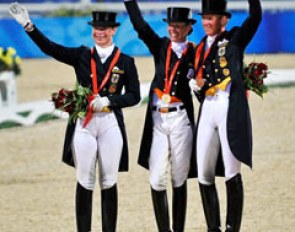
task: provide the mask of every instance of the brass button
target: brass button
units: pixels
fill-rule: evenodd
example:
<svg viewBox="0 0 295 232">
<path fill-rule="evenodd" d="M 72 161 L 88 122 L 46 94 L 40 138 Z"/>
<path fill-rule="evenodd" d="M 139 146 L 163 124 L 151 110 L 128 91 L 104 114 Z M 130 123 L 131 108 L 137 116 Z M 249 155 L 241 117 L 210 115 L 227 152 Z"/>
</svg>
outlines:
<svg viewBox="0 0 295 232">
<path fill-rule="evenodd" d="M 225 69 L 222 70 L 223 75 L 226 76 L 230 75 L 230 70 L 225 68 Z"/>
</svg>

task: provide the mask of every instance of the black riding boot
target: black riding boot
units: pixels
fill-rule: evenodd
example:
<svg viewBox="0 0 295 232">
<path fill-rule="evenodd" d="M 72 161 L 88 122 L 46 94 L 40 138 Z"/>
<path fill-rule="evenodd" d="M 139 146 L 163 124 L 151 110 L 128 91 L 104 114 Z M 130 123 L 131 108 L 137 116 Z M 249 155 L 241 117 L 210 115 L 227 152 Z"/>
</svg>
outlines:
<svg viewBox="0 0 295 232">
<path fill-rule="evenodd" d="M 202 200 L 204 212 L 208 230 L 206 231 L 211 232 L 221 232 L 220 227 L 220 216 L 219 201 L 217 192 L 215 184 L 209 185 L 204 185 L 200 183 L 199 182 L 199 186 Z"/>
<path fill-rule="evenodd" d="M 159 232 L 171 232 L 170 227 L 169 216 L 168 203 L 166 190 L 161 191 L 157 191 L 153 189 L 151 189 L 153 205 L 158 229 Z"/>
<path fill-rule="evenodd" d="M 182 186 L 177 188 L 173 188 L 173 232 L 182 232 L 184 231 L 186 215 L 187 199 L 187 188 L 186 181 Z"/>
<path fill-rule="evenodd" d="M 243 207 L 243 190 L 242 179 L 240 174 L 237 174 L 237 175 L 227 181 L 226 180 L 227 200 L 227 206 L 226 227 L 226 232 L 239 232 L 241 224 Z"/>
<path fill-rule="evenodd" d="M 91 225 L 92 207 L 92 195 L 93 191 L 89 190 L 88 190 L 83 187 L 78 183 L 77 182 L 76 193 L 76 215 L 77 231 L 80 232 L 90 232 L 91 230 Z"/>
<path fill-rule="evenodd" d="M 112 187 L 101 191 L 101 202 L 102 222 L 102 231 L 105 232 L 115 232 L 116 230 L 117 219 L 118 205 L 117 185 L 116 184 Z"/>
</svg>

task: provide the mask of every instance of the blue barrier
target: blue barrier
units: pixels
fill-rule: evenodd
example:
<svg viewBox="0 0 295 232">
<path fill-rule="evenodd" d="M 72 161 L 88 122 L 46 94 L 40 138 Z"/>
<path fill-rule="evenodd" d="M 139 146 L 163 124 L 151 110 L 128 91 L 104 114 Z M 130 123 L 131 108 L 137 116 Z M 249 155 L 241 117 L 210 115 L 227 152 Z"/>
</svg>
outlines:
<svg viewBox="0 0 295 232">
<path fill-rule="evenodd" d="M 264 12 L 263 19 L 258 31 L 246 50 L 246 53 L 254 54 L 263 53 L 295 53 L 295 43 L 292 41 L 295 36 L 295 28 L 290 26 L 290 22 L 295 22 L 295 11 L 268 11 Z M 73 47 L 83 45 L 93 47 L 93 42 L 91 34 L 91 27 L 86 23 L 92 19 L 89 17 L 35 17 L 31 19 L 38 27 L 49 39 L 66 46 Z M 21 27 L 11 18 L 4 18 L 0 20 L 0 32 L 1 38 L 0 43 L 0 47 L 7 47 L 11 46 L 15 48 L 20 56 L 24 58 L 39 58 L 46 57 L 29 38 Z M 115 42 L 124 52 L 133 56 L 146 56 L 150 54 L 147 48 L 138 38 L 134 30 L 126 13 L 122 13 L 118 15 L 117 19 L 121 24 L 114 38 Z M 165 12 L 149 12 L 143 16 L 159 34 L 163 36 L 167 35 L 167 24 L 161 20 L 166 17 Z M 201 19 L 199 15 L 195 14 L 192 16 L 198 20 L 193 32 L 188 39 L 198 44 L 204 34 L 200 21 Z M 226 28 L 230 28 L 236 25 L 240 25 L 247 16 L 247 12 L 243 11 L 234 11 L 233 16 Z"/>
</svg>

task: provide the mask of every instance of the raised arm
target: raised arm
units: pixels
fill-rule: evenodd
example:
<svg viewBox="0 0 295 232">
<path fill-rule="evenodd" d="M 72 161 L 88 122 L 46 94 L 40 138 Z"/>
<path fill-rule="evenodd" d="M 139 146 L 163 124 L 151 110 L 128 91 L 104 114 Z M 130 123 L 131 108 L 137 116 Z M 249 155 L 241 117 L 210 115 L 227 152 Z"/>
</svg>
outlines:
<svg viewBox="0 0 295 232">
<path fill-rule="evenodd" d="M 241 28 L 237 41 L 239 41 L 240 44 L 239 45 L 245 48 L 249 43 L 255 34 L 257 30 L 262 19 L 262 9 L 261 5 L 260 0 L 248 0 L 249 6 L 249 15 L 242 25 Z"/>
<path fill-rule="evenodd" d="M 130 18 L 131 22 L 132 23 L 134 28 L 138 34 L 138 36 L 148 47 L 151 53 L 153 53 L 157 51 L 159 51 L 161 38 L 158 35 L 143 18 L 137 2 L 136 0 L 124 0 L 124 3 Z"/>
<path fill-rule="evenodd" d="M 38 29 L 32 22 L 28 13 L 27 9 L 23 6 L 17 3 L 12 3 L 9 8 L 9 12 L 12 16 L 25 30 L 29 36 L 42 51 L 46 54 L 66 64 L 73 65 L 79 55 L 79 49 L 75 48 L 68 48 L 58 44 L 51 41 L 44 35 Z"/>
</svg>

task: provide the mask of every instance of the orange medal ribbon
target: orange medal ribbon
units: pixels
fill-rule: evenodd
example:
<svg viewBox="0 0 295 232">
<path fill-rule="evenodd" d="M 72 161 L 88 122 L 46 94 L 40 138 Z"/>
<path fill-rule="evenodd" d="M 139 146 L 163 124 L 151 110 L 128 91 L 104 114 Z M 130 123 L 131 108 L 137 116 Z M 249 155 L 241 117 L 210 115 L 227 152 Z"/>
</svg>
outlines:
<svg viewBox="0 0 295 232">
<path fill-rule="evenodd" d="M 200 63 L 201 54 L 203 50 L 205 42 L 203 40 L 199 45 L 197 49 L 197 51 L 195 55 L 195 62 L 194 69 L 197 70 L 196 78 L 197 84 L 200 88 L 201 87 L 204 85 L 204 82 L 202 78 L 203 74 L 203 70 L 202 66 L 204 62 L 207 58 L 213 45 L 208 49 L 205 52 L 204 57 L 202 61 L 202 64 L 198 64 Z"/>
<path fill-rule="evenodd" d="M 109 79 L 110 77 L 111 72 L 113 68 L 117 62 L 121 53 L 120 49 L 118 49 L 110 65 L 109 66 L 108 70 L 98 88 L 96 65 L 95 59 L 93 57 L 94 52 L 94 48 L 92 48 L 91 51 L 91 67 L 92 81 L 93 91 L 93 95 L 89 96 L 87 100 L 88 100 L 88 107 L 86 116 L 85 121 L 83 127 L 85 127 L 89 122 L 92 116 L 92 108 L 90 107 L 90 103 L 105 85 Z"/>
<path fill-rule="evenodd" d="M 174 66 L 170 75 L 169 74 L 169 70 L 171 59 L 172 48 L 172 44 L 170 41 L 170 44 L 168 46 L 166 59 L 165 74 L 165 83 L 164 92 L 163 92 L 159 90 L 155 89 L 155 92 L 161 99 L 162 100 L 167 103 L 170 103 L 173 97 L 170 96 L 170 91 L 172 84 L 172 82 L 175 76 L 175 74 L 180 64 L 182 59 L 186 54 L 188 50 L 188 46 L 185 48 L 180 59 L 178 60 Z M 159 95 L 159 91 L 163 93 Z"/>
<path fill-rule="evenodd" d="M 97 78 L 96 67 L 96 63 L 93 57 L 94 51 L 94 50 L 92 47 L 91 54 L 92 54 L 91 59 L 91 68 L 92 78 L 93 92 L 94 94 L 98 94 L 101 89 L 103 88 L 109 79 L 110 78 L 110 74 L 114 66 L 117 62 L 119 58 L 121 52 L 120 49 L 118 49 L 110 65 L 106 74 L 103 79 L 103 80 L 101 84 L 98 89 Z"/>
</svg>

